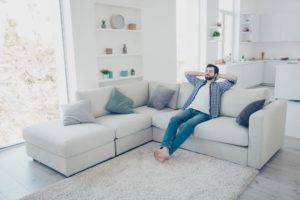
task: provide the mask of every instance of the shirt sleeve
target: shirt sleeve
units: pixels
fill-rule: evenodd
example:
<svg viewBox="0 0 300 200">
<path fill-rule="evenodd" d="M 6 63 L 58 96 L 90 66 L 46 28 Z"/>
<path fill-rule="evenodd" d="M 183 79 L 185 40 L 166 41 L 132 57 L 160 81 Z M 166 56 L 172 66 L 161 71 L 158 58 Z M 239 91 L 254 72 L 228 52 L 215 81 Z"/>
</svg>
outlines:
<svg viewBox="0 0 300 200">
<path fill-rule="evenodd" d="M 201 82 L 202 83 L 205 81 L 202 79 L 197 78 L 195 75 L 186 74 L 188 75 L 185 75 L 185 76 L 189 83 L 193 85 L 194 87 L 197 83 Z"/>
<path fill-rule="evenodd" d="M 232 86 L 236 84 L 237 81 L 235 80 L 227 80 L 219 82 L 218 81 L 219 87 L 219 88 L 222 94 L 232 87 Z"/>
</svg>

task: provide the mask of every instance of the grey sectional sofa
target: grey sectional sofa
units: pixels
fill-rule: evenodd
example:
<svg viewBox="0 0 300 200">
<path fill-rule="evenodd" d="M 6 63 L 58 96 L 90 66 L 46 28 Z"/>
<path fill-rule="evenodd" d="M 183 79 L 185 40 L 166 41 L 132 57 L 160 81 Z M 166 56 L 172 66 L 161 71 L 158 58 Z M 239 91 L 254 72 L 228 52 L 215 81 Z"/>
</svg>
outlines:
<svg viewBox="0 0 300 200">
<path fill-rule="evenodd" d="M 77 99 L 89 99 L 91 103 L 91 109 L 98 123 L 63 126 L 60 120 L 55 120 L 31 126 L 24 129 L 23 134 L 26 144 L 27 154 L 34 159 L 58 171 L 67 176 L 74 174 L 89 167 L 153 140 L 161 143 L 164 132 L 171 117 L 178 113 L 194 87 L 188 83 L 174 84 L 141 81 L 135 83 L 115 86 L 124 94 L 134 100 L 134 114 L 111 114 L 106 111 L 105 106 L 112 90 L 112 86 L 77 92 Z M 221 116 L 198 125 L 193 134 L 182 146 L 182 148 L 259 169 L 279 150 L 284 141 L 286 106 L 286 102 L 278 101 L 270 102 L 267 89 L 246 89 L 232 88 L 222 95 Z M 147 107 L 146 104 L 158 83 L 176 91 L 166 109 L 158 110 Z M 251 115 L 249 128 L 242 127 L 235 122 L 235 118 L 243 108 L 251 102 L 260 99 L 267 99 L 266 104 L 263 109 Z"/>
</svg>

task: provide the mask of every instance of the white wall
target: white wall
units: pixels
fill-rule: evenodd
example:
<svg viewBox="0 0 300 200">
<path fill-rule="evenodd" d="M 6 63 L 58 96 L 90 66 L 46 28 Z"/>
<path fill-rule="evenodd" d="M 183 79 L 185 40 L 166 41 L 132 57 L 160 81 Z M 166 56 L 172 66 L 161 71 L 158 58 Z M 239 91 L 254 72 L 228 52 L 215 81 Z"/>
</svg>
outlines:
<svg viewBox="0 0 300 200">
<path fill-rule="evenodd" d="M 145 80 L 165 82 L 172 83 L 176 83 L 177 76 L 176 57 L 176 0 L 143 0 L 142 6 L 143 8 L 142 14 L 143 34 L 143 72 Z"/>
<path fill-rule="evenodd" d="M 265 52 L 265 58 L 274 59 L 278 59 L 284 57 L 288 57 L 294 59 L 300 58 L 300 42 L 266 42 L 262 43 L 241 44 L 240 49 L 240 55 L 246 55 L 246 57 L 253 57 L 260 58 L 261 52 Z M 241 0 L 241 13 L 255 13 L 259 15 L 273 14 L 277 14 L 298 13 L 300 12 L 300 0 Z"/>
</svg>

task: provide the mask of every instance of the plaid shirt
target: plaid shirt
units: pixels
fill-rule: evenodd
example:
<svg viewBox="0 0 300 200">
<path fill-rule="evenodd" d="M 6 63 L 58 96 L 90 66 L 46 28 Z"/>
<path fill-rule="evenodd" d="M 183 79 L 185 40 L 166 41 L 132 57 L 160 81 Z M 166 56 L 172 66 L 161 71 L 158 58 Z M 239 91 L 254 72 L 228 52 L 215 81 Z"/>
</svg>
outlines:
<svg viewBox="0 0 300 200">
<path fill-rule="evenodd" d="M 212 82 L 210 85 L 210 109 L 209 107 L 210 119 L 212 119 L 218 117 L 220 112 L 221 98 L 222 94 L 233 86 L 236 82 L 236 80 L 224 80 L 226 81 L 216 82 Z M 194 86 L 194 88 L 191 94 L 185 103 L 182 109 L 185 109 L 191 104 L 199 90 L 202 86 L 206 84 L 207 80 L 197 78 L 195 75 L 186 75 L 188 82 Z"/>
</svg>

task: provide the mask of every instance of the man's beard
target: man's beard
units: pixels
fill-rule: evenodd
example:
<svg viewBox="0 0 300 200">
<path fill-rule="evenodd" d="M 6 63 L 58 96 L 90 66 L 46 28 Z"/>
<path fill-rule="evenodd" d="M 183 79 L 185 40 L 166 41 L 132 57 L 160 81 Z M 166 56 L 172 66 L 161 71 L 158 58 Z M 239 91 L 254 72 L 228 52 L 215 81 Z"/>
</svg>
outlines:
<svg viewBox="0 0 300 200">
<path fill-rule="evenodd" d="M 213 80 L 215 78 L 210 76 L 205 76 L 205 79 L 208 81 Z"/>
</svg>

